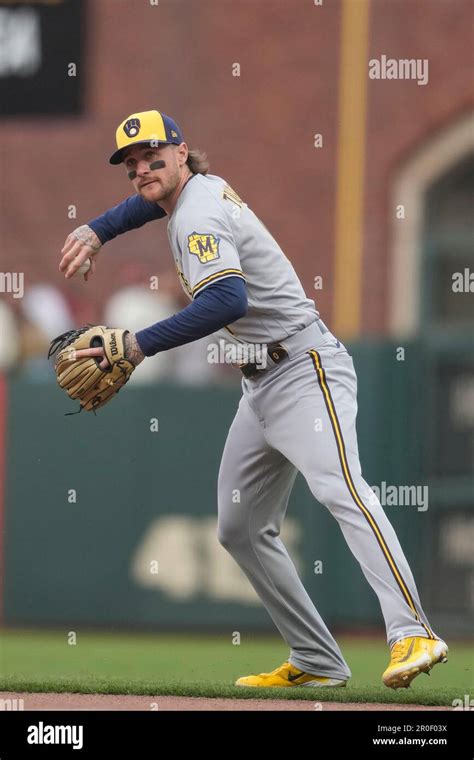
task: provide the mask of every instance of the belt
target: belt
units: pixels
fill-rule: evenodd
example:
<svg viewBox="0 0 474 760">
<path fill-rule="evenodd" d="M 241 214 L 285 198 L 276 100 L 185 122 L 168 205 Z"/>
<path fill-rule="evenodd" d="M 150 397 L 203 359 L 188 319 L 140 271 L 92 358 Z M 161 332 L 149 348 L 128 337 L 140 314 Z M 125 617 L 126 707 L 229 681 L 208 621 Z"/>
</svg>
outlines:
<svg viewBox="0 0 474 760">
<path fill-rule="evenodd" d="M 267 355 L 273 363 L 273 365 L 278 365 L 286 359 L 290 358 L 303 351 L 317 345 L 322 335 L 329 331 L 325 324 L 319 318 L 316 321 L 294 334 L 283 339 L 279 342 L 273 342 L 266 345 Z M 254 362 L 250 362 L 238 365 L 245 378 L 253 378 L 270 368 L 268 365 L 264 367 Z"/>
<path fill-rule="evenodd" d="M 273 343 L 267 344 L 267 355 L 271 357 L 272 360 L 276 365 L 288 357 L 288 353 L 284 346 L 281 343 L 275 342 Z M 262 368 L 261 365 L 257 364 L 254 362 L 249 362 L 244 364 L 240 364 L 239 367 L 241 371 L 246 378 L 251 378 L 264 371 L 267 367 Z"/>
</svg>

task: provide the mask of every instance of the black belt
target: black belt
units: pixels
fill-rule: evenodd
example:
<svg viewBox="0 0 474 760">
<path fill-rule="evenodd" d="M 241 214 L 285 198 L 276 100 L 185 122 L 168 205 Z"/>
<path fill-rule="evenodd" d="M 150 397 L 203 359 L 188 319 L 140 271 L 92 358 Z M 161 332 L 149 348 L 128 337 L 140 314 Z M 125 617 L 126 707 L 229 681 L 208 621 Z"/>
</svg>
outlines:
<svg viewBox="0 0 474 760">
<path fill-rule="evenodd" d="M 287 350 L 279 343 L 267 344 L 267 352 L 275 364 L 278 364 L 288 356 Z M 258 373 L 262 371 L 261 365 L 254 362 L 251 362 L 239 365 L 240 370 L 246 378 L 250 378 L 255 377 Z"/>
</svg>

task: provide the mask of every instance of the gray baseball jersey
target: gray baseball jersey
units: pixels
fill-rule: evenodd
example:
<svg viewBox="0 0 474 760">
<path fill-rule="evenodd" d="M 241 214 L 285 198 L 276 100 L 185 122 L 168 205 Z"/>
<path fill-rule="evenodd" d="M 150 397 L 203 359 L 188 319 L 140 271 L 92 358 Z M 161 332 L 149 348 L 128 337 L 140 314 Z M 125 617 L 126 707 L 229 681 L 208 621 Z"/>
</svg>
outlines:
<svg viewBox="0 0 474 760">
<path fill-rule="evenodd" d="M 280 340 L 314 322 L 318 316 L 314 302 L 307 297 L 291 263 L 265 226 L 224 180 L 218 176 L 197 174 L 187 183 L 168 222 L 168 235 L 178 274 L 184 290 L 191 299 L 212 283 L 229 276 L 240 276 L 246 280 L 249 306 L 246 315 L 217 335 L 233 342 L 267 343 Z"/>
</svg>

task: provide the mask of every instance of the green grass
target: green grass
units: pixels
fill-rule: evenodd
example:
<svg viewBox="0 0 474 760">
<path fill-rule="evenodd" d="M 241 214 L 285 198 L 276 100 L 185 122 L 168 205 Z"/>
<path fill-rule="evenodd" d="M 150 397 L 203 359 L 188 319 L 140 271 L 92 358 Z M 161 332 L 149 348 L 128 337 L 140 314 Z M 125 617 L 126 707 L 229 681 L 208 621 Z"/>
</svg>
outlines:
<svg viewBox="0 0 474 760">
<path fill-rule="evenodd" d="M 67 632 L 19 631 L 0 631 L 0 691 L 42 691 L 123 694 L 205 696 L 209 697 L 306 699 L 314 701 L 373 702 L 451 706 L 454 699 L 463 699 L 465 694 L 473 695 L 473 648 L 467 644 L 451 642 L 448 664 L 435 666 L 430 677 L 422 675 L 415 679 L 410 689 L 393 691 L 381 685 L 381 675 L 388 662 L 388 649 L 383 640 L 340 638 L 339 643 L 353 673 L 351 681 L 345 689 L 317 690 L 309 688 L 281 689 L 242 689 L 232 685 L 238 676 L 272 670 L 288 657 L 288 648 L 279 638 L 246 635 L 239 646 L 232 645 L 230 637 L 175 634 L 111 634 L 92 632 L 77 632 L 77 645 L 67 644 Z"/>
</svg>

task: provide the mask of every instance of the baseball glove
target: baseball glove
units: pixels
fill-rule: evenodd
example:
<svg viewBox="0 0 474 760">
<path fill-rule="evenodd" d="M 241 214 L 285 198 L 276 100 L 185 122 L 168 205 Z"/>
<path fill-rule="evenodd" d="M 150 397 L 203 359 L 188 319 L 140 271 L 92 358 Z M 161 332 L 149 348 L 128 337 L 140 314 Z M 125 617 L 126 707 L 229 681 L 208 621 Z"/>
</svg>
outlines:
<svg viewBox="0 0 474 760">
<path fill-rule="evenodd" d="M 88 325 L 79 329 L 66 332 L 56 338 L 51 342 L 47 358 L 58 352 L 55 365 L 57 380 L 61 388 L 65 389 L 70 398 L 79 400 L 80 410 L 94 411 L 107 403 L 123 386 L 129 379 L 135 367 L 125 356 L 124 338 L 128 331 L 114 328 Z M 103 370 L 99 365 L 104 357 L 75 357 L 79 350 L 102 347 L 109 366 Z"/>
</svg>

